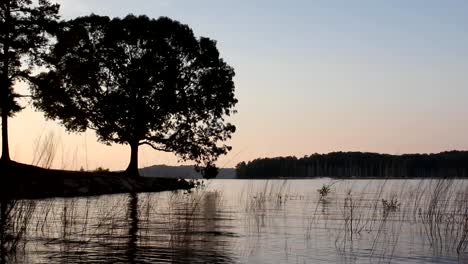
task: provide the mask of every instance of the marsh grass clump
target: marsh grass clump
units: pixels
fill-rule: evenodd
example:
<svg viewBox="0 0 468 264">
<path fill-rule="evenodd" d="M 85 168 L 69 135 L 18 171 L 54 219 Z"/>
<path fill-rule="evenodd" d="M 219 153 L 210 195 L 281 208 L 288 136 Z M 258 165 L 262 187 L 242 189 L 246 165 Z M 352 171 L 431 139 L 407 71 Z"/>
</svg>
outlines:
<svg viewBox="0 0 468 264">
<path fill-rule="evenodd" d="M 320 189 L 317 189 L 317 191 L 320 195 L 321 199 L 323 197 L 329 196 L 328 195 L 331 191 L 331 185 L 324 184 Z"/>
<path fill-rule="evenodd" d="M 435 180 L 422 180 L 413 186 L 405 183 L 396 185 L 394 183 L 385 181 L 377 188 L 370 189 L 366 187 L 361 190 L 354 188 L 348 189 L 343 199 L 343 220 L 344 224 L 336 240 L 336 245 L 346 250 L 346 241 L 362 241 L 369 239 L 372 243 L 372 257 L 383 257 L 387 259 L 391 259 L 397 247 L 397 243 L 401 237 L 403 230 L 409 226 L 417 226 L 413 233 L 413 227 L 408 230 L 413 235 L 419 236 L 429 242 L 429 247 L 436 252 L 455 252 L 460 256 L 465 254 L 468 244 L 468 206 L 466 185 L 453 179 L 439 179 Z"/>
<path fill-rule="evenodd" d="M 25 243 L 24 237 L 27 236 L 27 227 L 28 227 L 36 205 L 35 201 L 23 200 L 2 200 L 0 202 L 0 263 L 18 263 L 17 256 L 24 255 Z"/>
<path fill-rule="evenodd" d="M 246 212 L 255 214 L 266 210 L 271 207 L 274 208 L 278 208 L 285 205 L 288 199 L 290 199 L 289 192 L 289 183 L 286 181 L 267 181 L 264 185 L 257 189 L 252 189 L 251 185 L 241 196 L 245 205 L 245 210 Z"/>
<path fill-rule="evenodd" d="M 384 212 L 384 214 L 389 214 L 387 213 L 398 211 L 400 207 L 400 203 L 398 201 L 395 197 L 392 197 L 390 200 L 384 199 L 381 200 Z"/>
<path fill-rule="evenodd" d="M 431 247 L 439 252 L 444 251 L 456 251 L 459 256 L 463 254 L 466 249 L 468 242 L 467 238 L 468 228 L 468 199 L 468 190 L 460 181 L 449 179 L 441 179 L 431 183 L 425 190 L 428 194 L 417 207 L 419 221 L 422 225 L 422 229 L 426 236 Z"/>
<path fill-rule="evenodd" d="M 202 179 L 190 179 L 189 182 L 191 185 L 198 189 L 201 189 L 206 187 L 206 184 L 204 180 Z"/>
</svg>

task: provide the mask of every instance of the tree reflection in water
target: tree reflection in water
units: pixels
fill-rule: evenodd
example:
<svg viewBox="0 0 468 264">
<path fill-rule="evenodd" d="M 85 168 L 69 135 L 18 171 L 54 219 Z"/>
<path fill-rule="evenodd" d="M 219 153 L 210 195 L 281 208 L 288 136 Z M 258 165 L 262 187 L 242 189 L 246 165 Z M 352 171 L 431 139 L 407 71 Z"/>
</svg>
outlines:
<svg viewBox="0 0 468 264">
<path fill-rule="evenodd" d="M 129 263 L 135 263 L 135 259 L 137 251 L 138 233 L 138 227 L 139 223 L 138 214 L 138 194 L 134 193 L 129 194 L 128 211 L 128 215 L 129 227 L 128 236 L 127 255 Z"/>
<path fill-rule="evenodd" d="M 0 201 L 0 263 L 2 264 L 14 262 L 25 262 L 25 240 L 22 239 L 26 234 L 27 227 L 35 208 L 35 202 L 27 200 L 12 200 L 1 198 Z M 24 258 L 23 261 L 19 259 Z"/>
<path fill-rule="evenodd" d="M 194 263 L 271 262 L 292 263 L 323 260 L 325 255 L 328 263 L 351 262 L 390 262 L 396 258 L 405 262 L 424 263 L 465 263 L 468 245 L 467 180 L 440 180 L 374 181 L 350 180 L 337 183 L 331 195 L 324 199 L 319 197 L 316 189 L 329 181 L 328 179 L 291 181 L 291 191 L 286 191 L 282 182 L 269 183 L 264 181 L 234 181 L 223 181 L 216 185 L 189 193 L 175 192 L 109 195 L 97 197 L 47 199 L 31 201 L 0 200 L 0 263 Z M 391 201 L 393 196 L 398 198 L 400 209 L 386 212 L 383 200 Z"/>
<path fill-rule="evenodd" d="M 187 263 L 230 263 L 235 262 L 229 254 L 228 245 L 232 238 L 221 235 L 217 230 L 219 194 L 202 191 L 198 194 L 185 194 L 181 192 L 170 194 L 139 194 L 117 195 L 92 199 L 85 198 L 53 200 L 44 206 L 48 208 L 47 216 L 40 225 L 45 227 L 45 231 L 37 231 L 44 243 L 34 242 L 35 247 L 29 251 L 35 255 L 35 262 L 61 263 L 65 262 L 72 263 Z M 43 214 L 44 210 L 38 210 L 37 215 Z"/>
</svg>

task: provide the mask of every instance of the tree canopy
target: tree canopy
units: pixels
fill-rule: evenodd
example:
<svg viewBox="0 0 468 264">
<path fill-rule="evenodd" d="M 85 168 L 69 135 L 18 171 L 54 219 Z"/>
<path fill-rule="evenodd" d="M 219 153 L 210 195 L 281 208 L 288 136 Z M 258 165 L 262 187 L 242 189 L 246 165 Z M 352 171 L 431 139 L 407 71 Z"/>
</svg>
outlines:
<svg viewBox="0 0 468 264">
<path fill-rule="evenodd" d="M 30 0 L 2 0 L 0 3 L 0 112 L 2 119 L 2 160 L 6 161 L 10 160 L 8 144 L 8 117 L 11 117 L 22 109 L 17 100 L 19 95 L 14 92 L 13 85 L 17 80 L 28 81 L 33 67 L 33 66 L 42 64 L 41 56 L 46 52 L 50 38 L 46 32 L 52 32 L 55 27 L 58 16 L 59 4 L 52 4 L 47 0 L 39 0 L 37 5 Z"/>
<path fill-rule="evenodd" d="M 122 19 L 103 16 L 91 15 L 64 22 L 57 36 L 57 42 L 48 61 L 51 66 L 49 71 L 41 75 L 34 90 L 35 106 L 44 111 L 47 118 L 59 120 L 70 131 L 84 132 L 87 128 L 94 130 L 100 141 L 107 144 L 113 143 L 130 145 L 132 155 L 126 172 L 132 175 L 138 175 L 138 146 L 148 145 L 157 150 L 174 153 L 183 160 L 192 160 L 209 168 L 207 171 L 216 171 L 211 168 L 216 158 L 231 149 L 223 142 L 230 138 L 236 127 L 224 119 L 235 112 L 233 108 L 237 102 L 234 94 L 233 69 L 220 57 L 215 41 L 204 37 L 196 38 L 190 27 L 165 17 L 151 19 L 145 16 L 137 16 L 129 15 Z"/>
</svg>

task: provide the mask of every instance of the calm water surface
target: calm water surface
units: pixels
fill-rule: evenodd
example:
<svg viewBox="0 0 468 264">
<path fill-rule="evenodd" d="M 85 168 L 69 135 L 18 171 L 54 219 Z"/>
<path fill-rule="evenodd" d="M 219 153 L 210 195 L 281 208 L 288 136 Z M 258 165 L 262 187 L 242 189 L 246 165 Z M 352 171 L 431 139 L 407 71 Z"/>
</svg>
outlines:
<svg viewBox="0 0 468 264">
<path fill-rule="evenodd" d="M 2 201 L 0 228 L 1 254 L 0 263 L 285 263 L 468 263 L 468 180 L 350 180 L 314 179 L 307 180 L 213 180 L 206 182 L 204 187 L 191 192 L 168 192 L 148 194 L 129 194 L 84 198 L 51 199 L 31 201 Z M 330 187 L 330 192 L 321 196 L 317 190 L 325 185 Z"/>
</svg>

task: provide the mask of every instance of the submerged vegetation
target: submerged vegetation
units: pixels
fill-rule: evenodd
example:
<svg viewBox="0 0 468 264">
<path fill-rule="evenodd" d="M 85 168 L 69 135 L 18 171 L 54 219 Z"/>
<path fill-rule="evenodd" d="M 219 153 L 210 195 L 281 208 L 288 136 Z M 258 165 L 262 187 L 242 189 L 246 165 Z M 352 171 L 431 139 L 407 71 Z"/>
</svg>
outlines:
<svg viewBox="0 0 468 264">
<path fill-rule="evenodd" d="M 389 200 L 385 199 L 382 199 L 382 203 L 384 214 L 389 214 L 387 213 L 392 212 L 397 210 L 400 208 L 400 204 L 395 197 L 393 197 Z"/>
<path fill-rule="evenodd" d="M 457 263 L 456 259 L 466 260 L 468 244 L 468 189 L 464 180 L 444 179 L 442 180 L 414 180 L 408 183 L 404 180 L 395 182 L 383 181 L 368 181 L 364 184 L 348 186 L 347 181 L 334 182 L 336 189 L 333 195 L 322 190 L 329 190 L 330 183 L 325 183 L 318 191 L 318 196 L 311 194 L 298 194 L 297 191 L 290 192 L 282 188 L 287 180 L 270 180 L 265 182 L 263 187 L 256 188 L 260 191 L 245 195 L 248 224 L 253 225 L 251 230 L 260 236 L 269 230 L 269 226 L 276 227 L 275 219 L 288 212 L 293 214 L 297 218 L 297 210 L 287 209 L 294 204 L 303 204 L 302 225 L 299 229 L 304 230 L 304 243 L 323 243 L 333 237 L 335 247 L 343 257 L 355 259 L 361 254 L 374 261 L 391 263 L 393 256 L 403 250 L 397 243 L 409 243 L 408 239 L 414 243 L 423 245 L 427 242 L 434 255 L 455 256 L 455 261 L 447 261 L 447 263 Z M 276 196 L 289 197 L 289 200 L 281 203 L 271 198 Z M 288 225 L 296 227 L 298 224 L 291 218 Z M 281 209 L 276 214 L 279 205 Z M 296 244 L 296 249 L 302 247 Z M 272 197 L 269 193 L 276 193 Z M 364 247 L 363 251 L 359 248 Z"/>
<path fill-rule="evenodd" d="M 324 184 L 320 189 L 317 189 L 317 190 L 320 195 L 320 197 L 324 197 L 328 196 L 328 195 L 331 191 L 331 185 Z"/>
</svg>

